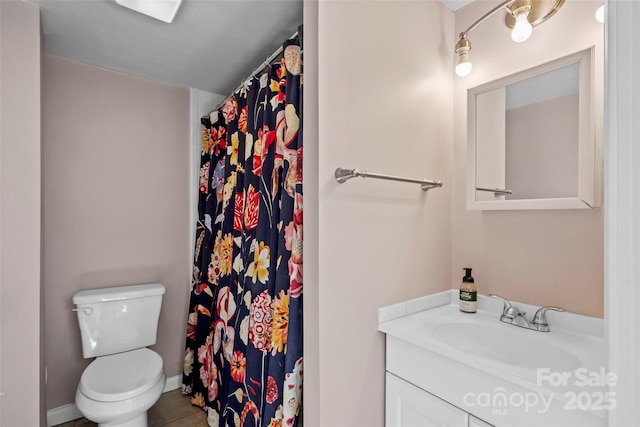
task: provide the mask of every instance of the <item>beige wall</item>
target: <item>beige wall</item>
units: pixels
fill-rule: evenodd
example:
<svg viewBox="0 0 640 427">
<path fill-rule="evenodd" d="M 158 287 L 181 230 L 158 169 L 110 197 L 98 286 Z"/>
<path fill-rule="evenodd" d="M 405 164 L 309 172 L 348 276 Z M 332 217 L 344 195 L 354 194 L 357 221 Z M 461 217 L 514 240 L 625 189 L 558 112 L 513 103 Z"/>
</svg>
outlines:
<svg viewBox="0 0 640 427">
<path fill-rule="evenodd" d="M 594 14 L 601 1 L 567 0 L 554 17 L 535 29 L 530 39 L 522 45 L 511 42 L 509 30 L 502 22 L 504 14 L 495 15 L 471 33 L 473 72 L 466 78 L 455 77 L 454 132 L 453 265 L 453 288 L 457 287 L 464 267 L 473 267 L 478 290 L 483 294 L 496 293 L 510 299 L 537 305 L 558 305 L 575 312 L 603 317 L 603 283 L 604 277 L 603 210 L 523 211 L 467 211 L 465 205 L 466 177 L 466 89 L 596 45 L 596 70 L 597 134 L 600 139 L 602 131 L 603 73 L 603 27 L 594 18 Z M 474 1 L 456 13 L 456 35 L 499 2 L 499 1 Z M 446 48 L 453 56 L 453 46 Z"/>
<path fill-rule="evenodd" d="M 41 42 L 39 10 L 36 6 L 18 1 L 0 1 L 0 226 L 0 393 L 0 426 L 31 426 L 44 425 L 44 371 L 42 367 L 41 288 L 41 216 L 40 199 L 41 195 L 40 92 Z"/>
<path fill-rule="evenodd" d="M 318 318 L 318 359 L 311 355 L 312 380 L 319 374 L 318 396 L 307 396 L 307 378 L 305 382 L 305 403 L 318 401 L 311 410 L 319 419 L 305 418 L 305 424 L 312 426 L 384 426 L 384 335 L 377 331 L 377 311 L 380 307 L 451 288 L 450 210 L 451 184 L 452 74 L 453 14 L 437 1 L 329 1 L 318 3 L 318 178 L 307 178 L 315 171 L 305 170 L 305 231 L 318 226 L 318 290 L 305 291 L 305 311 Z M 374 172 L 442 180 L 445 187 L 423 192 L 418 185 L 368 179 L 357 179 L 338 185 L 333 176 L 336 167 L 359 168 Z M 305 251 L 305 290 L 314 285 L 316 278 L 307 276 L 309 254 Z M 308 198 L 318 191 L 318 219 L 313 217 L 313 201 Z M 306 332 L 315 327 L 305 325 Z M 317 183 L 317 190 L 308 187 Z"/>
<path fill-rule="evenodd" d="M 46 54 L 43 64 L 43 141 L 44 213 L 44 271 L 47 365 L 48 370 L 47 407 L 53 408 L 74 402 L 75 390 L 82 371 L 90 361 L 82 359 L 79 330 L 71 299 L 78 290 L 158 281 L 167 287 L 161 314 L 156 351 L 163 357 L 167 376 L 181 374 L 186 324 L 190 269 L 186 255 L 189 251 L 189 90 L 137 78 Z"/>
</svg>

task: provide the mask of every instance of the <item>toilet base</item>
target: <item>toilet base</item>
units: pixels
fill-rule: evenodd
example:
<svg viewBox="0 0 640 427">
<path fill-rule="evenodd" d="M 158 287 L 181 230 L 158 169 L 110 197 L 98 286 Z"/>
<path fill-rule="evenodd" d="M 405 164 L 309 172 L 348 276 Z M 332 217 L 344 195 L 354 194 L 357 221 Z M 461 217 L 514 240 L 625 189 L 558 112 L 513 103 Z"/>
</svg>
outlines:
<svg viewBox="0 0 640 427">
<path fill-rule="evenodd" d="M 148 427 L 147 416 L 147 412 L 145 412 L 132 419 L 127 421 L 123 423 L 98 423 L 98 427 Z"/>
<path fill-rule="evenodd" d="M 164 373 L 155 385 L 149 390 L 141 395 L 125 401 L 105 402 L 98 402 L 88 398 L 81 393 L 78 388 L 76 392 L 76 405 L 85 417 L 91 421 L 97 423 L 99 427 L 147 427 L 147 412 L 159 399 L 166 383 L 166 378 Z"/>
</svg>

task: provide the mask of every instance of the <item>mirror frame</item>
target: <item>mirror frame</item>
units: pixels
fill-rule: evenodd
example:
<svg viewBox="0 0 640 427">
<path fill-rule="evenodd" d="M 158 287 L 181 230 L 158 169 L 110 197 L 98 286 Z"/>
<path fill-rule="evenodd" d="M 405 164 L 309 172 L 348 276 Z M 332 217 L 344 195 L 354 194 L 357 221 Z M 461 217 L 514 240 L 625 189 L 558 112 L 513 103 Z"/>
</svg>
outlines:
<svg viewBox="0 0 640 427">
<path fill-rule="evenodd" d="M 600 205 L 598 186 L 601 175 L 596 169 L 602 167 L 597 156 L 598 149 L 596 139 L 594 88 L 594 47 L 587 49 L 511 75 L 468 89 L 467 100 L 467 204 L 467 210 L 509 210 L 564 209 L 591 209 Z M 476 97 L 483 93 L 576 63 L 579 64 L 580 79 L 579 84 L 579 118 L 578 145 L 578 193 L 576 197 L 476 201 Z"/>
</svg>

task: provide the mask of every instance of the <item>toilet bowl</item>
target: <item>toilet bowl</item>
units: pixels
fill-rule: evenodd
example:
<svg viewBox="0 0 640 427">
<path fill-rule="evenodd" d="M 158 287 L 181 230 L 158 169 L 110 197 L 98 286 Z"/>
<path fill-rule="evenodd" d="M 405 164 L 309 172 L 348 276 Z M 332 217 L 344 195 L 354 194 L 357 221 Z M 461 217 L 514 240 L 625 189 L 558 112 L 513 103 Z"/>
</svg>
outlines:
<svg viewBox="0 0 640 427">
<path fill-rule="evenodd" d="M 76 406 L 86 418 L 102 427 L 147 427 L 147 411 L 159 400 L 166 383 L 162 357 L 145 346 L 155 345 L 162 298 L 166 288 L 160 283 L 120 287 L 97 289 L 78 292 L 73 298 L 81 332 L 83 355 L 86 359 L 96 357 L 83 372 L 76 393 Z"/>
<path fill-rule="evenodd" d="M 88 366 L 83 373 L 76 392 L 76 405 L 87 419 L 98 423 L 100 427 L 118 426 L 123 427 L 147 427 L 147 411 L 161 397 L 166 381 L 161 357 L 156 353 L 148 349 L 144 348 L 114 355 L 99 357 Z"/>
</svg>

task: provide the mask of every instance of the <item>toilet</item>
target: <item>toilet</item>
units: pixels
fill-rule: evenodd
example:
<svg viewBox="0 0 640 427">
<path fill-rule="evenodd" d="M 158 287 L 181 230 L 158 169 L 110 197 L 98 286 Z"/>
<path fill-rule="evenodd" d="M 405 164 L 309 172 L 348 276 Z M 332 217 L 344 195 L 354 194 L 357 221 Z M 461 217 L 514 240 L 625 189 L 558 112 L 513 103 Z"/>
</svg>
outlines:
<svg viewBox="0 0 640 427">
<path fill-rule="evenodd" d="M 160 398 L 166 383 L 162 357 L 146 347 L 156 343 L 158 321 L 165 288 L 162 284 L 143 284 L 81 291 L 72 296 L 79 323 L 84 358 L 95 358 L 82 374 L 75 396 L 76 406 L 86 418 L 102 427 L 147 427 L 147 410 Z"/>
</svg>

